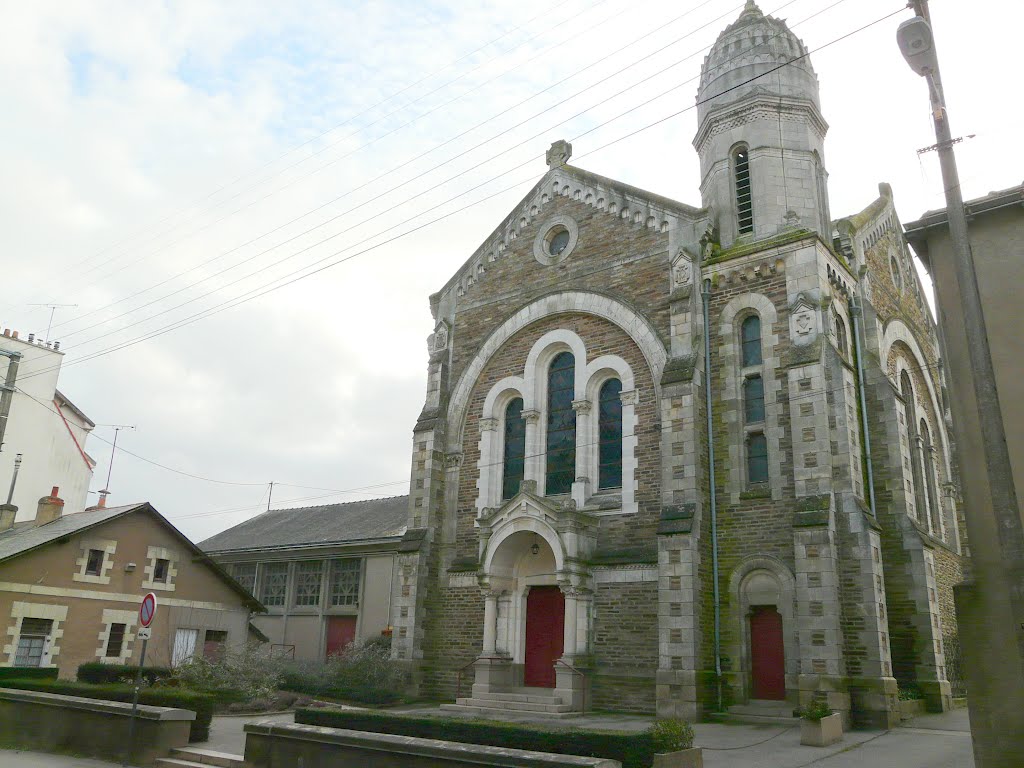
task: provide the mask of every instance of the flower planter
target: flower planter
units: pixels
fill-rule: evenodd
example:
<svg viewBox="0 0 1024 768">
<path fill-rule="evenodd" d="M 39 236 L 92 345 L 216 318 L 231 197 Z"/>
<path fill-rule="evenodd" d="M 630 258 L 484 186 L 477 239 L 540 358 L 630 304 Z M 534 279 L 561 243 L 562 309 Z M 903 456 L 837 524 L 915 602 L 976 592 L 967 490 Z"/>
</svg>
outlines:
<svg viewBox="0 0 1024 768">
<path fill-rule="evenodd" d="M 926 710 L 924 699 L 913 699 L 911 700 L 900 700 L 899 705 L 901 720 L 905 721 L 924 714 Z"/>
<path fill-rule="evenodd" d="M 658 753 L 654 755 L 654 760 L 652 768 L 703 768 L 702 749 L 698 746 L 693 748 L 666 753 Z"/>
<path fill-rule="evenodd" d="M 805 719 L 801 721 L 801 736 L 800 743 L 804 745 L 822 747 L 828 746 L 841 741 L 843 737 L 842 718 L 840 714 L 835 713 L 815 721 Z"/>
</svg>

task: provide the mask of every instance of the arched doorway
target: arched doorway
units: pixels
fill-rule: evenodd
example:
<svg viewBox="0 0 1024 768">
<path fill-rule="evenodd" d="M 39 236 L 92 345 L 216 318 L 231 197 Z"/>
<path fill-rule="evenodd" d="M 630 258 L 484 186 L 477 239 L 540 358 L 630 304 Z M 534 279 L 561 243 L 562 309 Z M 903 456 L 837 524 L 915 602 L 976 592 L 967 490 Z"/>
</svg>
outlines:
<svg viewBox="0 0 1024 768">
<path fill-rule="evenodd" d="M 559 586 L 535 586 L 530 588 L 527 596 L 524 659 L 524 684 L 528 686 L 554 688 L 556 683 L 555 664 L 563 652 L 565 601 Z"/>
</svg>

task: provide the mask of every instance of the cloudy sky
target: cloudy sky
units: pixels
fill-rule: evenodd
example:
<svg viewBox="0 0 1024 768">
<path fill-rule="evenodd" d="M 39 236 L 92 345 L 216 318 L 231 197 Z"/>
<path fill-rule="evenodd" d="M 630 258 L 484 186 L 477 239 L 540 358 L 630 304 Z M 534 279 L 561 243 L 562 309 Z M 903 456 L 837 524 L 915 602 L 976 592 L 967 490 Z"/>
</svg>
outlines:
<svg viewBox="0 0 1024 768">
<path fill-rule="evenodd" d="M 0 163 L 0 326 L 45 335 L 50 311 L 35 304 L 77 304 L 57 311 L 51 336 L 66 352 L 59 388 L 100 425 L 128 424 L 114 467 L 111 504 L 148 500 L 197 541 L 265 509 L 270 480 L 275 508 L 406 493 L 412 429 L 425 395 L 426 337 L 432 330 L 428 301 L 544 171 L 543 151 L 557 138 L 571 139 L 577 165 L 699 206 L 694 100 L 701 60 L 720 30 L 739 14 L 743 0 L 536 0 L 305 2 L 20 2 L 0 0 Z M 891 183 L 904 221 L 943 204 L 936 158 L 915 151 L 934 142 L 924 82 L 907 70 L 894 43 L 902 12 L 812 54 L 830 130 L 826 155 L 833 215 L 854 213 L 875 199 L 879 180 Z M 981 3 L 933 2 L 933 13 L 954 135 L 976 134 L 957 148 L 966 197 L 1021 183 L 1024 171 L 1011 153 L 1024 113 L 1016 87 L 1019 52 L 991 29 L 1024 26 L 1024 9 L 1008 0 Z M 899 0 L 762 0 L 762 10 L 786 18 L 812 51 L 901 9 Z M 99 425 L 86 448 L 98 459 L 93 491 L 104 484 L 113 430 Z M 39 368 L 27 359 L 22 376 Z"/>
</svg>

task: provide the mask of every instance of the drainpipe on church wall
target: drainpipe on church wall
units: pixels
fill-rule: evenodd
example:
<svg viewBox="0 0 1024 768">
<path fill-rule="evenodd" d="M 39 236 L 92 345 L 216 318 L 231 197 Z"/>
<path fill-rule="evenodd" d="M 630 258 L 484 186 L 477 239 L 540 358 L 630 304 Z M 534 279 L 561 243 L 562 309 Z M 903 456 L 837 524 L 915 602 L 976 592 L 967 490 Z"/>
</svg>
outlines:
<svg viewBox="0 0 1024 768">
<path fill-rule="evenodd" d="M 717 513 L 712 405 L 712 377 L 710 359 L 711 348 L 709 311 L 711 280 L 706 278 L 703 283 L 702 297 L 703 301 L 703 323 L 705 362 L 705 398 L 707 430 L 710 503 L 712 548 L 714 619 L 714 649 L 717 695 L 717 707 L 720 712 L 722 708 L 721 632 L 718 550 Z"/>
</svg>

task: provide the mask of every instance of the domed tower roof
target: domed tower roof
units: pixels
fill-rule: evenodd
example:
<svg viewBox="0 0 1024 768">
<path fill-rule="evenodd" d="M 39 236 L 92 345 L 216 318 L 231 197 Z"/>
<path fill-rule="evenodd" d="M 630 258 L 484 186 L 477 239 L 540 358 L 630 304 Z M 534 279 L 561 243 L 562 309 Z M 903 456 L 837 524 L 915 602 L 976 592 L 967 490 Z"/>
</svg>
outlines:
<svg viewBox="0 0 1024 768">
<path fill-rule="evenodd" d="M 784 20 L 764 15 L 753 0 L 748 0 L 738 19 L 721 33 L 703 63 L 698 97 L 698 124 L 702 124 L 708 114 L 719 107 L 738 101 L 754 93 L 809 100 L 820 110 L 818 82 L 803 42 L 789 29 Z M 740 84 L 758 77 L 747 85 Z"/>
</svg>

